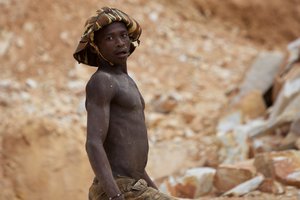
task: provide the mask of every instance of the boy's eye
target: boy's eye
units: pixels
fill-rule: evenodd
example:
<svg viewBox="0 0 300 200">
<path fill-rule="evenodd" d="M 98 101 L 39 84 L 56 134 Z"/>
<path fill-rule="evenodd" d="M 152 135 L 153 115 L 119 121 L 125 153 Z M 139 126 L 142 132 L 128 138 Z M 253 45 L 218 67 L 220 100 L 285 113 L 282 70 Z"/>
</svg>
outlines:
<svg viewBox="0 0 300 200">
<path fill-rule="evenodd" d="M 111 36 L 106 37 L 107 40 L 113 40 L 113 37 Z"/>
<path fill-rule="evenodd" d="M 124 38 L 127 38 L 129 36 L 127 35 L 129 34 L 126 33 L 122 34 L 123 39 Z"/>
</svg>

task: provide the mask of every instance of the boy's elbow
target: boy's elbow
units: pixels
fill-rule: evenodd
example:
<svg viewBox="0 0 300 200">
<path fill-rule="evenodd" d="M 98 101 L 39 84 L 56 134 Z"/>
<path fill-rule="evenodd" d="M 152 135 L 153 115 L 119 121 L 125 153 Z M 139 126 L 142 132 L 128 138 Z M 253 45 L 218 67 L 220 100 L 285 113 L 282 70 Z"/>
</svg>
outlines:
<svg viewBox="0 0 300 200">
<path fill-rule="evenodd" d="M 87 154 L 88 153 L 89 153 L 96 150 L 99 144 L 100 146 L 100 143 L 98 143 L 95 141 L 91 140 L 87 140 L 85 146 Z"/>
</svg>

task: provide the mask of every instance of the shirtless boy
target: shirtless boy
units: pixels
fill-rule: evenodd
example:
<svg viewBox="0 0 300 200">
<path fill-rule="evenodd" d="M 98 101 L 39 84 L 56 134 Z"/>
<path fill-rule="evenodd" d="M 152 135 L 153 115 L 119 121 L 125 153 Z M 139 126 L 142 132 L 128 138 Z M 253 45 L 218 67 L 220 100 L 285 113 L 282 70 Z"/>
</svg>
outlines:
<svg viewBox="0 0 300 200">
<path fill-rule="evenodd" d="M 141 31 L 140 25 L 132 18 L 120 10 L 113 8 L 104 7 L 97 11 L 97 15 L 88 19 L 86 23 L 86 29 L 74 54 L 74 58 L 79 62 L 92 66 L 98 67 L 97 71 L 92 75 L 86 87 L 87 132 L 86 149 L 91 166 L 95 174 L 95 178 L 89 192 L 89 200 L 101 200 L 148 199 L 176 199 L 158 191 L 156 186 L 148 175 L 145 169 L 147 162 L 149 148 L 144 113 L 145 103 L 134 81 L 127 73 L 127 59 L 135 49 L 136 46 L 139 42 Z"/>
</svg>

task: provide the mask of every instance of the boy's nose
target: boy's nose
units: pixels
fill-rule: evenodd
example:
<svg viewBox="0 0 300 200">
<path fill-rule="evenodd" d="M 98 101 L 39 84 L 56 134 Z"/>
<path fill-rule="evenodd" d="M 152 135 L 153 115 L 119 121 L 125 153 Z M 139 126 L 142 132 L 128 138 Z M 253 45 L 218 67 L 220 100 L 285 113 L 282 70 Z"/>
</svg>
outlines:
<svg viewBox="0 0 300 200">
<path fill-rule="evenodd" d="M 119 46 L 124 46 L 125 45 L 125 41 L 121 38 L 119 36 L 116 40 L 116 44 Z"/>
</svg>

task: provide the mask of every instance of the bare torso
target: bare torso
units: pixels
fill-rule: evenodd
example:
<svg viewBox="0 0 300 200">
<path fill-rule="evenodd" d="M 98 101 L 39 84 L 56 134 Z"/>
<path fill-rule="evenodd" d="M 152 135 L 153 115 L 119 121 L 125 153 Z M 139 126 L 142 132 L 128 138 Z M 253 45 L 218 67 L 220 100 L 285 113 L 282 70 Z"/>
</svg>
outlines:
<svg viewBox="0 0 300 200">
<path fill-rule="evenodd" d="M 134 81 L 126 74 L 119 74 L 117 75 L 113 75 L 112 77 L 116 84 L 117 88 L 116 87 L 117 92 L 113 98 L 110 105 L 110 115 L 108 133 L 104 145 L 112 170 L 114 176 L 127 176 L 135 178 L 142 178 L 147 161 L 148 149 L 148 141 L 144 115 L 144 101 Z"/>
<path fill-rule="evenodd" d="M 137 179 L 142 178 L 144 175 L 145 168 L 147 163 L 148 148 L 148 142 L 147 133 L 144 115 L 144 101 L 134 81 L 125 73 L 115 73 L 112 71 L 98 70 L 93 76 L 99 79 L 106 78 L 110 80 L 109 82 L 100 81 L 106 91 L 113 90 L 114 94 L 109 101 L 109 116 L 107 132 L 106 136 L 103 142 L 103 146 L 105 150 L 107 158 L 111 167 L 112 173 L 114 177 L 121 176 L 125 176 Z M 99 97 L 99 99 L 104 98 L 102 93 Z"/>
</svg>

